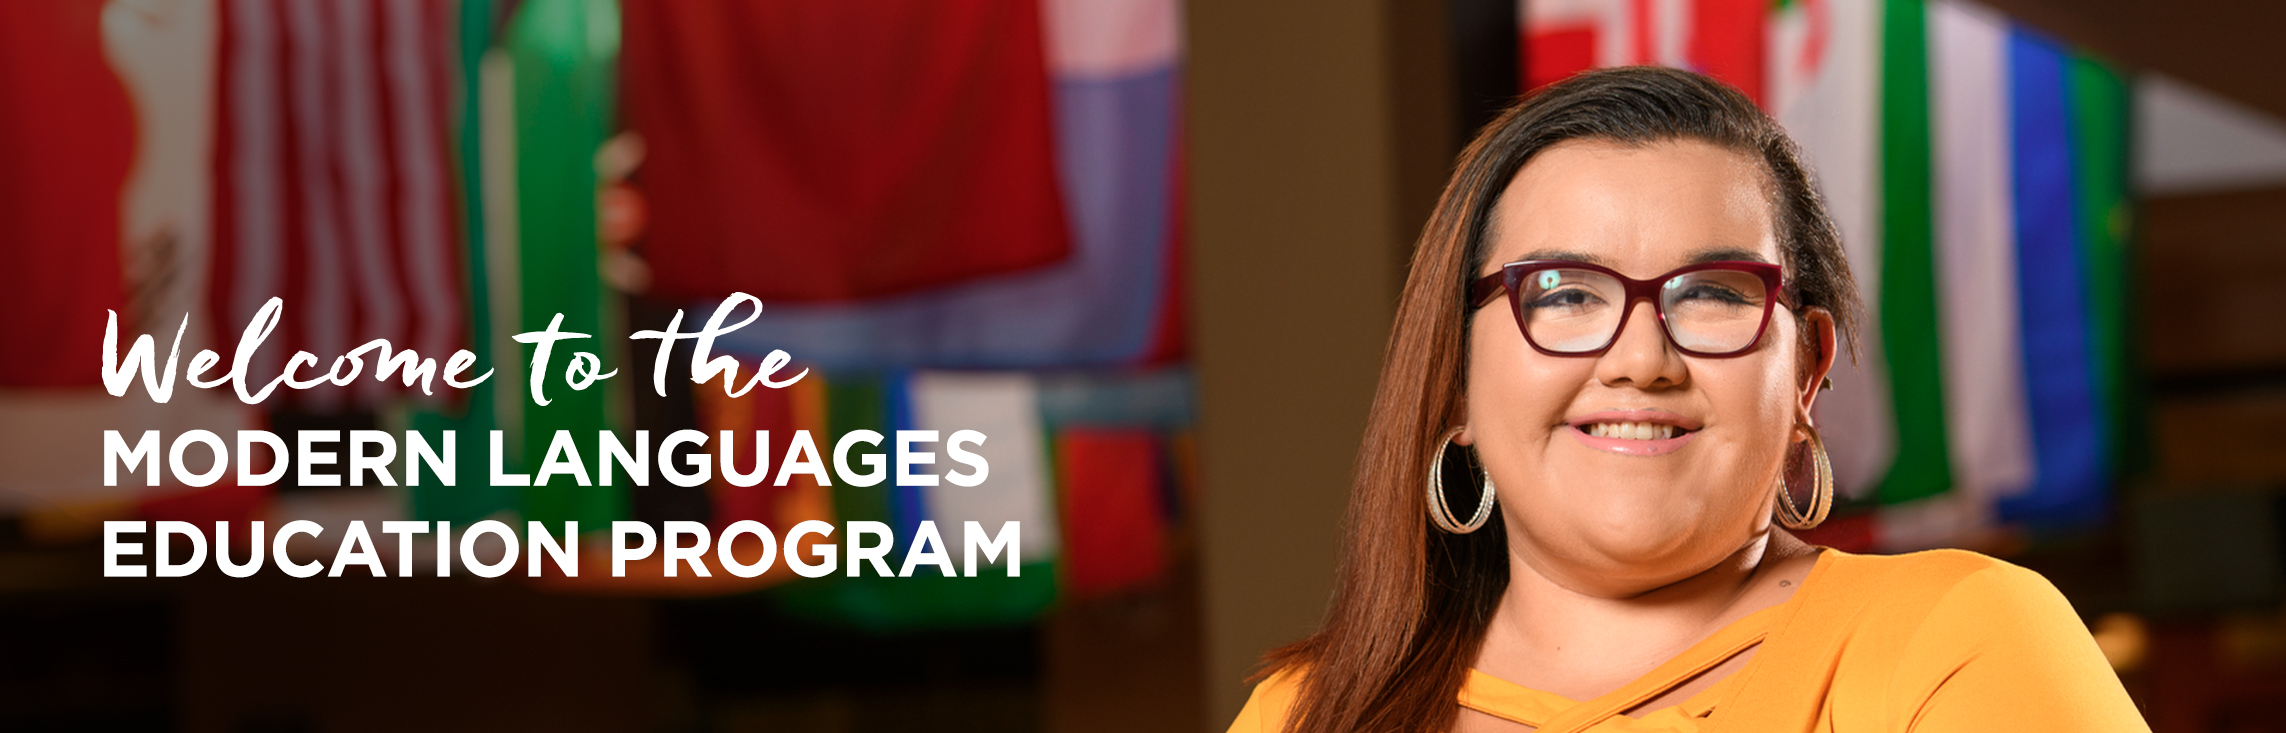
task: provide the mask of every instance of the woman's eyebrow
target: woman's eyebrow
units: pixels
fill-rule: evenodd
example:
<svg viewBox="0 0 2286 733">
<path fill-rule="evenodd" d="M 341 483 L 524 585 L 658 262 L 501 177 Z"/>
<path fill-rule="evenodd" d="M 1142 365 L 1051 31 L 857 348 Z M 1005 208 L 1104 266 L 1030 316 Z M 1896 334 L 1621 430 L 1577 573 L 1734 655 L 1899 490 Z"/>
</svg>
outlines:
<svg viewBox="0 0 2286 733">
<path fill-rule="evenodd" d="M 1767 259 L 1760 253 L 1754 250 L 1735 248 L 1715 248 L 1694 253 L 1689 264 L 1702 264 L 1721 261 L 1742 261 L 1768 263 Z"/>
<path fill-rule="evenodd" d="M 1593 253 L 1563 250 L 1543 249 L 1528 252 L 1514 261 L 1553 260 L 1562 260 L 1582 262 L 1602 266 L 1610 266 L 1604 258 Z"/>
<path fill-rule="evenodd" d="M 1724 247 L 1704 250 L 1693 253 L 1687 264 L 1702 264 L 1721 261 L 1743 261 L 1767 263 L 1767 258 L 1755 250 L 1731 247 Z M 1547 260 L 1565 260 L 1582 262 L 1604 266 L 1610 266 L 1604 257 L 1594 253 L 1568 250 L 1542 249 L 1528 252 L 1514 261 Z"/>
</svg>

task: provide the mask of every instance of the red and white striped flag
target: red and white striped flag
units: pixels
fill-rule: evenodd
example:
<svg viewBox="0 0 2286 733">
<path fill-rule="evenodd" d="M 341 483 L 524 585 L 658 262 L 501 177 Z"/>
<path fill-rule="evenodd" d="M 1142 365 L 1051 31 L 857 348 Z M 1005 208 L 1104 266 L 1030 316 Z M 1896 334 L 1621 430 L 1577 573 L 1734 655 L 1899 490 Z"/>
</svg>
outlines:
<svg viewBox="0 0 2286 733">
<path fill-rule="evenodd" d="M 1769 0 L 1520 0 L 1522 71 L 1526 92 L 1588 69 L 1630 65 L 1660 65 L 1702 72 L 1733 85 L 1760 103 L 1764 100 L 1765 33 Z"/>
<path fill-rule="evenodd" d="M 353 0 L 331 3 L 267 0 L 224 0 L 218 10 L 217 119 L 214 156 L 214 284 L 209 297 L 218 341 L 228 349 L 268 298 L 283 297 L 286 315 L 254 361 L 253 379 L 268 379 L 296 349 L 316 353 L 322 370 L 337 356 L 376 338 L 441 362 L 465 341 L 465 312 L 451 166 L 452 6 L 442 0 Z M 290 396 L 317 410 L 373 401 L 406 389 L 372 379 L 376 359 L 366 358 L 367 372 L 351 387 L 314 389 Z"/>
</svg>

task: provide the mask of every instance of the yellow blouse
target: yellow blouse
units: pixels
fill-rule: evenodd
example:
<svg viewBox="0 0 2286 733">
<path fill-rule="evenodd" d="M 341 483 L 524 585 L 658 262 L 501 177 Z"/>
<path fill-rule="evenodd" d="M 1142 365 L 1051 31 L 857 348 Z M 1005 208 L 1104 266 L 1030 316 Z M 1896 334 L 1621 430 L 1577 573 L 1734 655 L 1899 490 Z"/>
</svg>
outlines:
<svg viewBox="0 0 2286 733">
<path fill-rule="evenodd" d="M 1827 548 L 1791 599 L 1741 618 L 1630 684 L 1589 701 L 1574 701 L 1472 670 L 1456 697 L 1461 705 L 1550 733 L 1713 733 L 1719 731 L 1807 731 L 1849 733 L 1938 733 L 1956 731 L 2073 731 L 2085 733 L 2150 730 L 2066 599 L 2038 573 L 1973 552 L 1941 550 L 1894 556 L 1857 555 Z M 1259 684 L 1230 729 L 1234 733 L 1281 731 L 1297 692 L 1298 675 L 1286 669 Z M 1621 714 L 1759 643 L 1756 654 L 1732 675 L 1683 702 L 1633 718 Z"/>
</svg>

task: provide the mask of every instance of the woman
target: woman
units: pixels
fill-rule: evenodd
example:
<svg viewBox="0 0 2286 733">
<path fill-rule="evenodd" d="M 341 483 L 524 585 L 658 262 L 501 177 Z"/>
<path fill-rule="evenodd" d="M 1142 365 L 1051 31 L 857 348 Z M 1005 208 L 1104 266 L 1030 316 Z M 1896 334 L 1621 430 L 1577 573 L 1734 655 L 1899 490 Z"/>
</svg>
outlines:
<svg viewBox="0 0 2286 733">
<path fill-rule="evenodd" d="M 1630 68 L 1586 73 L 1551 87 L 1501 116 L 1468 148 L 1416 251 L 1366 434 L 1333 605 L 1319 633 L 1269 655 L 1266 674 L 1232 731 L 2144 731 L 2146 726 L 2067 602 L 2038 574 L 1974 553 L 1942 550 L 1895 557 L 1860 556 L 1805 544 L 1772 523 L 1805 530 L 1824 518 L 1833 482 L 1810 410 L 1858 311 L 1858 297 L 1834 228 L 1792 142 L 1742 94 L 1699 75 L 1666 69 Z"/>
</svg>

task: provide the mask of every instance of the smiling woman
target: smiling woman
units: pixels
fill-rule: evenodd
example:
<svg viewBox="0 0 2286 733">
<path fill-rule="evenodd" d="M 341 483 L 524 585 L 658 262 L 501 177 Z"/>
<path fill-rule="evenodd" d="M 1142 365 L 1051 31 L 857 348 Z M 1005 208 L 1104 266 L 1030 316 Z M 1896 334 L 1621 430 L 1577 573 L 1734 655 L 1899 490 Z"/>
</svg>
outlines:
<svg viewBox="0 0 2286 733">
<path fill-rule="evenodd" d="M 1699 75 L 1666 69 L 1630 68 L 1585 73 L 1551 87 L 1502 115 L 1467 149 L 1415 252 L 1353 487 L 1338 588 L 1324 627 L 1307 639 L 1269 654 L 1263 680 L 1232 731 L 1763 731 L 2146 730 L 2071 606 L 2038 574 L 1975 553 L 1944 551 L 1894 557 L 1857 556 L 1807 544 L 1783 530 L 1815 527 L 1832 501 L 1832 475 L 1810 410 L 1856 319 L 1858 297 L 1835 231 L 1790 139 L 1740 93 Z"/>
</svg>

